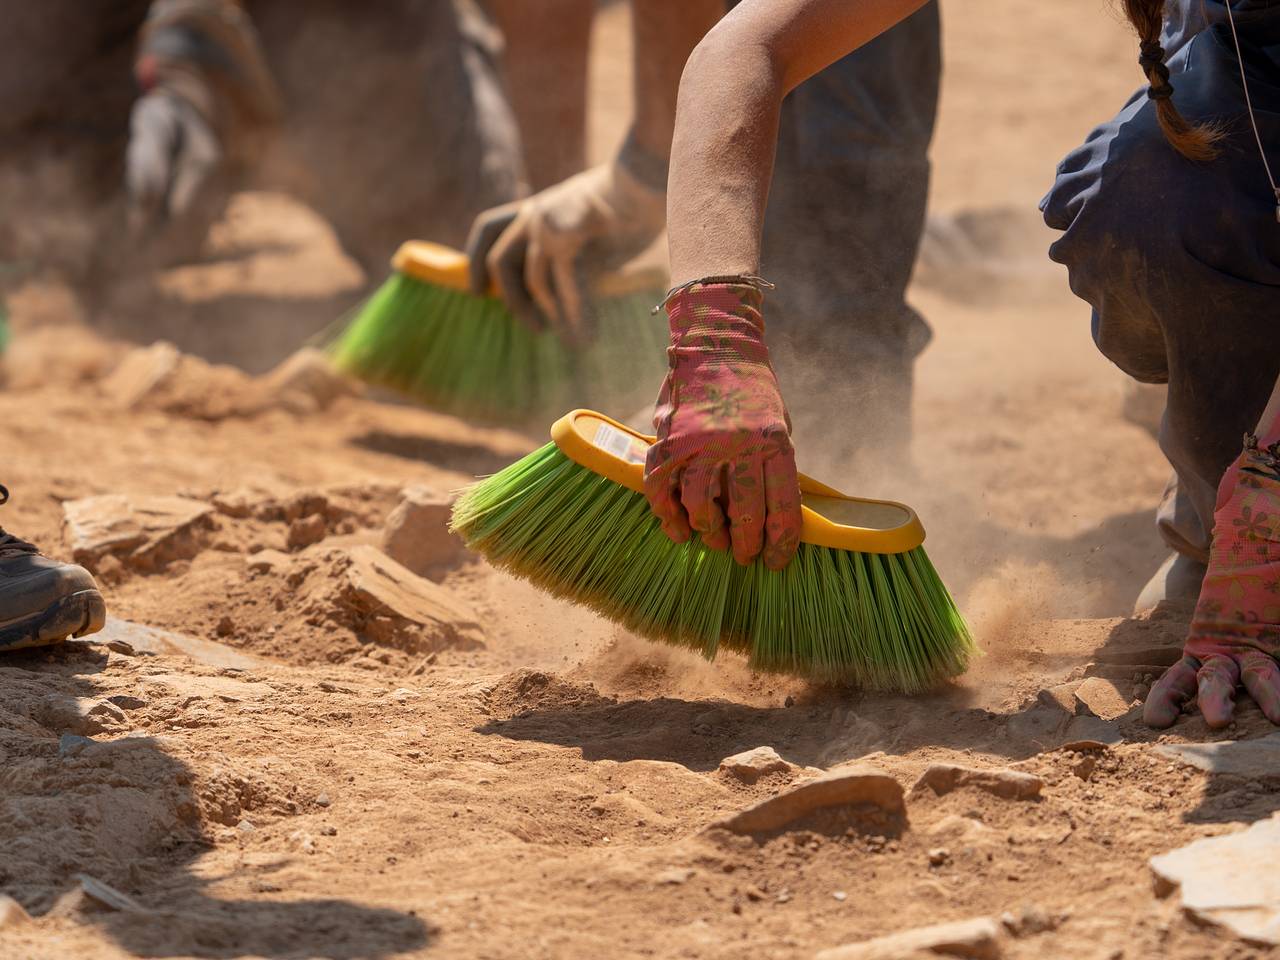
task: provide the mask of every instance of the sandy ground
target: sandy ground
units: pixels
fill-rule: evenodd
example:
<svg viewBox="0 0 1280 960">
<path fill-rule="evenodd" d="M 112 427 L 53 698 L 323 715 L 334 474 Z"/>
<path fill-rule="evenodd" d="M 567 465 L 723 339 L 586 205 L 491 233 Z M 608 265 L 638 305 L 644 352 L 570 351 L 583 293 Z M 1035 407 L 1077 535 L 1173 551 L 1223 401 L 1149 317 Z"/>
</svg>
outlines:
<svg viewBox="0 0 1280 960">
<path fill-rule="evenodd" d="M 395 636 L 344 616 L 325 586 L 339 572 L 325 551 L 374 543 L 403 486 L 449 490 L 520 455 L 528 439 L 366 397 L 342 398 L 324 412 L 238 411 L 218 393 L 250 389 L 235 371 L 201 370 L 183 403 L 122 405 L 106 377 L 128 346 L 92 333 L 55 282 L 33 281 L 11 300 L 17 337 L 0 403 L 3 480 L 16 494 L 5 525 L 69 557 L 62 503 L 98 494 L 180 496 L 218 506 L 187 550 L 145 568 L 100 567 L 112 616 L 195 637 L 196 658 L 87 643 L 5 657 L 0 668 L 0 883 L 33 917 L 0 924 L 0 957 L 800 957 L 828 947 L 943 920 L 1014 914 L 1004 957 L 1243 959 L 1264 953 L 1196 925 L 1153 892 L 1147 857 L 1267 816 L 1280 805 L 1258 782 L 1183 770 L 1154 753 L 1153 742 L 1213 739 L 1193 715 L 1159 738 L 1139 724 L 1134 694 L 1176 653 L 1184 623 L 1177 610 L 1129 619 L 1136 590 L 1163 555 L 1149 518 L 1167 469 L 1149 434 L 1119 417 L 1124 378 L 1092 350 L 1085 309 L 1038 256 L 1044 241 L 1031 212 L 1056 160 L 1133 87 L 1132 43 L 1100 0 L 1034 4 L 971 0 L 946 8 L 948 72 L 937 150 L 934 212 L 1010 219 L 1004 248 L 978 262 L 925 269 L 911 295 L 938 334 L 920 364 L 915 449 L 920 478 L 884 492 L 917 504 L 930 531 L 929 550 L 965 608 L 985 655 L 968 676 L 934 695 L 909 699 L 821 689 L 648 645 L 464 557 L 441 574 L 444 589 L 478 613 L 478 627 L 447 640 Z M 243 195 L 217 232 L 208 261 L 165 277 L 166 302 L 145 315 L 107 317 L 109 331 L 162 334 L 209 358 L 263 371 L 332 318 L 362 282 L 319 221 L 284 197 Z M 1030 771 L 1046 781 L 1040 801 L 1007 801 L 977 790 L 911 795 L 904 821 L 818 825 L 746 838 L 712 827 L 720 819 L 809 776 L 858 759 L 909 785 L 932 762 Z M 604 22 L 609 55 L 597 64 L 594 143 L 603 152 L 623 123 L 622 16 L 615 8 Z M 1070 691 L 1087 675 L 1113 681 L 1129 711 L 1110 723 L 1079 716 Z M 722 757 L 770 745 L 791 765 L 750 785 L 717 768 Z M 290 517 L 324 515 L 320 541 L 276 569 L 250 559 L 264 549 L 290 551 Z M 87 875 L 131 898 L 108 906 L 80 886 Z M 1258 735 L 1269 728 L 1251 705 L 1228 736 Z M 1084 754 L 1063 744 L 1104 734 L 1119 744 Z M 77 729 L 99 743 L 59 742 Z"/>
</svg>

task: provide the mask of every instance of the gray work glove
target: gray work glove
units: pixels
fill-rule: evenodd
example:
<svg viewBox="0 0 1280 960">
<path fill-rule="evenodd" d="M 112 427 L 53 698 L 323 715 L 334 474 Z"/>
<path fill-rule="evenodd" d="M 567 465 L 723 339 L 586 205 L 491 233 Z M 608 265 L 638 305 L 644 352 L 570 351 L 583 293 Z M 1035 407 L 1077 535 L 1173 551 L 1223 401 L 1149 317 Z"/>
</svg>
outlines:
<svg viewBox="0 0 1280 960">
<path fill-rule="evenodd" d="M 132 111 L 126 161 L 126 182 L 129 204 L 130 227 L 137 238 L 152 238 L 168 230 L 171 225 L 185 220 L 201 222 L 191 224 L 191 232 L 204 232 L 211 208 L 221 207 L 221 180 L 225 159 L 223 147 L 210 124 L 189 101 L 161 87 L 148 93 L 135 103 Z"/>
<path fill-rule="evenodd" d="M 660 234 L 665 222 L 665 193 L 646 186 L 616 162 L 582 172 L 527 199 L 489 210 L 475 220 L 467 244 L 473 292 L 484 293 L 493 285 L 514 314 L 534 329 L 552 328 L 567 342 L 580 342 L 590 336 L 589 282 L 599 275 L 618 268 L 644 250 Z"/>
</svg>

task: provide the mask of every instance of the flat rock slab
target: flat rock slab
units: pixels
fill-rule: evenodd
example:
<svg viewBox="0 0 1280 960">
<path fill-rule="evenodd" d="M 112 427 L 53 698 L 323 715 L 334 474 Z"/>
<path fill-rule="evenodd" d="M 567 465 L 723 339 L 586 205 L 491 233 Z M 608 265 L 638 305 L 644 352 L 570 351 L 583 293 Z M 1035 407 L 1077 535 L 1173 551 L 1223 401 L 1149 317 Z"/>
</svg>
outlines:
<svg viewBox="0 0 1280 960">
<path fill-rule="evenodd" d="M 792 769 L 792 765 L 781 757 L 772 747 L 762 746 L 726 758 L 719 763 L 719 770 L 748 783 L 753 783 L 762 776 L 775 772 L 784 772 Z"/>
<path fill-rule="evenodd" d="M 263 659 L 216 642 L 117 618 L 108 618 L 102 631 L 92 637 L 92 642 L 110 645 L 113 641 L 125 644 L 136 653 L 151 655 L 179 655 L 213 667 L 249 669 L 268 663 Z"/>
<path fill-rule="evenodd" d="M 483 631 L 476 613 L 464 602 L 443 587 L 414 573 L 373 546 L 360 545 L 344 550 L 349 562 L 344 572 L 347 599 L 373 616 L 398 618 L 425 627 L 433 646 L 456 646 L 477 645 L 482 642 Z"/>
<path fill-rule="evenodd" d="M 739 834 L 764 833 L 782 829 L 805 816 L 821 809 L 871 803 L 889 813 L 898 814 L 906 812 L 902 787 L 894 778 L 869 766 L 852 766 L 831 771 L 819 777 L 790 788 L 778 795 L 764 800 L 715 825 Z"/>
<path fill-rule="evenodd" d="M 971 960 L 998 960 L 1001 954 L 999 925 L 993 918 L 979 918 L 970 920 L 934 925 L 822 951 L 817 954 L 813 960 L 905 960 L 909 958 L 935 956 L 967 958 Z"/>
<path fill-rule="evenodd" d="M 1248 778 L 1280 777 L 1280 733 L 1274 733 L 1260 738 L 1241 741 L 1224 741 L 1195 744 L 1161 744 L 1156 749 L 1160 754 L 1170 759 L 1213 773 L 1228 774 Z"/>
<path fill-rule="evenodd" d="M 403 490 L 401 501 L 391 512 L 385 521 L 381 546 L 386 554 L 415 573 L 437 580 L 467 552 L 462 540 L 449 530 L 453 498 L 425 487 L 415 486 Z"/>
<path fill-rule="evenodd" d="M 1117 685 L 1101 677 L 1088 677 L 1074 690 L 1074 696 L 1082 711 L 1105 721 L 1114 720 L 1128 713 L 1130 708 L 1129 698 L 1121 693 Z"/>
<path fill-rule="evenodd" d="M 1005 768 L 995 769 L 970 768 L 952 764 L 938 763 L 930 765 L 913 786 L 912 795 L 931 790 L 937 795 L 944 795 L 960 788 L 973 787 L 1005 799 L 1018 800 L 1038 800 L 1044 785 L 1043 780 L 1031 774 Z"/>
<path fill-rule="evenodd" d="M 1247 829 L 1230 835 L 1203 839 L 1149 860 L 1157 881 L 1157 893 L 1166 896 L 1180 888 L 1183 909 L 1199 921 L 1228 928 L 1241 937 L 1255 943 L 1280 944 L 1280 871 L 1275 870 L 1280 858 L 1280 821 L 1274 818 L 1256 823 Z"/>
<path fill-rule="evenodd" d="M 202 548 L 196 531 L 209 527 L 214 510 L 209 503 L 179 496 L 133 497 L 120 494 L 110 494 L 69 501 L 63 504 L 66 535 L 75 561 L 93 570 L 108 555 L 114 555 L 133 568 L 146 569 L 177 559 L 190 559 Z"/>
</svg>

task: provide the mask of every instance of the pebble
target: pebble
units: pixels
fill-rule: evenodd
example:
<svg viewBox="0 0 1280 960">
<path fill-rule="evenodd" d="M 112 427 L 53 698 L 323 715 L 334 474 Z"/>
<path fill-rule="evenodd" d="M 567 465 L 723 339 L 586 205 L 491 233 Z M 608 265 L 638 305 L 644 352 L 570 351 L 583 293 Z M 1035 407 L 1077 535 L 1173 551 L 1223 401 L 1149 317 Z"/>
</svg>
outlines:
<svg viewBox="0 0 1280 960">
<path fill-rule="evenodd" d="M 933 848 L 928 851 L 928 858 L 930 865 L 936 867 L 944 865 L 950 861 L 950 852 L 945 848 Z"/>
<path fill-rule="evenodd" d="M 847 893 L 842 890 L 837 890 L 832 893 L 832 898 L 839 902 L 844 902 L 847 898 Z"/>
<path fill-rule="evenodd" d="M 792 765 L 782 758 L 771 746 L 761 746 L 723 759 L 719 765 L 719 771 L 729 774 L 746 783 L 754 783 L 762 776 L 776 772 L 785 772 L 792 769 Z"/>
<path fill-rule="evenodd" d="M 59 756 L 65 758 L 78 756 L 88 747 L 97 742 L 87 737 L 65 733 L 59 739 Z"/>
<path fill-rule="evenodd" d="M 321 807 L 329 807 L 331 802 L 327 793 L 320 793 L 315 798 L 315 803 Z"/>
<path fill-rule="evenodd" d="M 936 763 L 929 766 L 917 781 L 911 791 L 913 796 L 928 790 L 939 796 L 947 794 L 960 787 L 973 787 L 1002 798 L 1016 800 L 1030 800 L 1038 798 L 1044 785 L 1040 777 L 1006 768 L 990 769 L 971 768 L 945 763 Z"/>
<path fill-rule="evenodd" d="M 1001 954 L 999 925 L 992 918 L 978 918 L 969 920 L 924 927 L 822 951 L 816 955 L 815 960 L 899 960 L 934 955 L 973 960 L 999 960 Z"/>
</svg>

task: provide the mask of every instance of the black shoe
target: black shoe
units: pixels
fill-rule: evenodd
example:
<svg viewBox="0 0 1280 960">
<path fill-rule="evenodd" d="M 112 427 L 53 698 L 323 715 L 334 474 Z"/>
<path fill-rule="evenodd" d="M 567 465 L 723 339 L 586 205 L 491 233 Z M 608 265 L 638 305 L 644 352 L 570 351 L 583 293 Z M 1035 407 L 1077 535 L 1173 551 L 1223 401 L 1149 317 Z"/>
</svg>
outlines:
<svg viewBox="0 0 1280 960">
<path fill-rule="evenodd" d="M 105 622 L 106 612 L 104 600 L 91 574 L 80 566 L 63 563 L 42 556 L 35 546 L 0 529 L 0 652 L 61 642 L 71 636 L 81 636 L 101 630 Z M 0 505 L 8 499 L 8 491 L 0 485 Z"/>
</svg>

